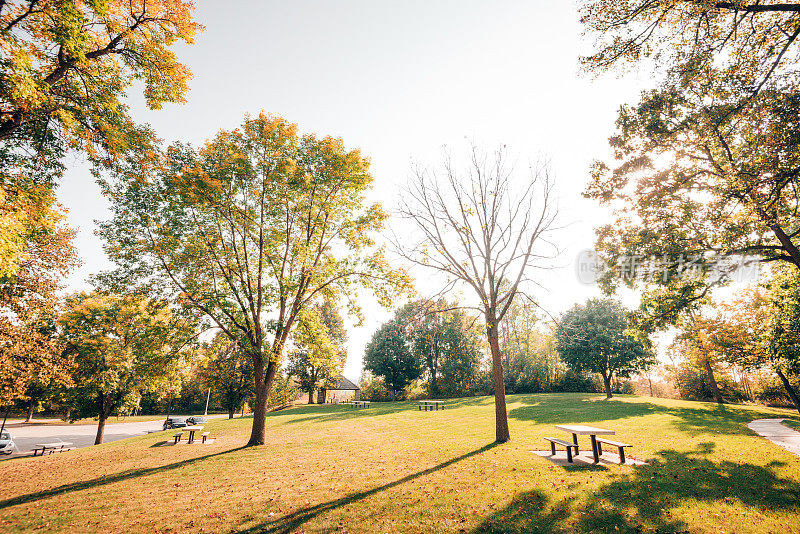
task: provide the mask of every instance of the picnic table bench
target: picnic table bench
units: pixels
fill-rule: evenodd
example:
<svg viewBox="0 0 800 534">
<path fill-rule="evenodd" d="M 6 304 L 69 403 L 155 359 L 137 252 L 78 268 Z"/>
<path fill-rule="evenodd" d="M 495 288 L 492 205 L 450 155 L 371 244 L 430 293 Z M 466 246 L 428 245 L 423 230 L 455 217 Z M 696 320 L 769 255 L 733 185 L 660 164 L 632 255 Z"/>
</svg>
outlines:
<svg viewBox="0 0 800 534">
<path fill-rule="evenodd" d="M 51 454 L 58 452 L 64 452 L 72 449 L 72 442 L 67 442 L 59 441 L 61 442 L 43 443 L 36 444 L 33 450 L 33 456 L 41 455 L 42 456 L 46 453 Z"/>
<path fill-rule="evenodd" d="M 424 411 L 444 409 L 444 401 L 438 400 L 419 400 L 418 410 Z"/>
<path fill-rule="evenodd" d="M 568 462 L 573 463 L 571 451 L 574 447 L 576 456 L 578 452 L 578 445 L 576 444 L 565 441 L 558 438 L 549 437 L 545 437 L 546 440 L 550 442 L 552 454 L 554 457 L 556 453 L 555 445 L 557 444 L 565 447 L 567 455 Z"/>
<path fill-rule="evenodd" d="M 598 454 L 602 456 L 602 445 L 600 444 L 605 444 L 617 447 L 620 459 L 620 464 L 625 464 L 625 454 L 624 450 L 626 447 L 630 447 L 633 445 L 620 442 L 612 441 L 607 439 L 601 438 L 597 438 L 597 446 Z"/>
<path fill-rule="evenodd" d="M 555 425 L 555 428 L 572 434 L 576 456 L 578 453 L 578 444 L 577 435 L 589 435 L 591 440 L 594 464 L 599 462 L 599 452 L 596 435 L 612 435 L 616 433 L 612 430 L 610 430 L 583 425 Z M 568 461 L 571 461 L 568 455 Z"/>
</svg>

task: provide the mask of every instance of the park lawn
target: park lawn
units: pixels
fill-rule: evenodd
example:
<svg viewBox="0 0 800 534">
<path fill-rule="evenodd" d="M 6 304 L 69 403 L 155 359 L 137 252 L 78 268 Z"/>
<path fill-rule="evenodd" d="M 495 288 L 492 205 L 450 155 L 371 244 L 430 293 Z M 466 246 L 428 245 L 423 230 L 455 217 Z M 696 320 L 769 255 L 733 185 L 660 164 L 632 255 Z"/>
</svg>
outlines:
<svg viewBox="0 0 800 534">
<path fill-rule="evenodd" d="M 366 410 L 337 405 L 299 407 L 269 414 L 266 446 L 242 449 L 249 435 L 250 419 L 213 420 L 206 426 L 218 440 L 206 446 L 155 446 L 170 436 L 165 432 L 45 457 L 0 461 L 0 531 L 139 532 L 569 532 L 800 532 L 800 459 L 748 431 L 745 423 L 761 417 L 797 417 L 787 410 L 624 396 L 610 400 L 591 394 L 509 395 L 508 408 L 512 441 L 494 446 L 493 398 L 485 397 L 450 401 L 445 411 L 419 412 L 414 403 L 375 403 Z M 615 429 L 618 439 L 635 445 L 630 455 L 650 462 L 649 466 L 556 467 L 531 452 L 548 448 L 544 436 L 561 434 L 552 425 L 561 423 L 583 423 Z"/>
</svg>

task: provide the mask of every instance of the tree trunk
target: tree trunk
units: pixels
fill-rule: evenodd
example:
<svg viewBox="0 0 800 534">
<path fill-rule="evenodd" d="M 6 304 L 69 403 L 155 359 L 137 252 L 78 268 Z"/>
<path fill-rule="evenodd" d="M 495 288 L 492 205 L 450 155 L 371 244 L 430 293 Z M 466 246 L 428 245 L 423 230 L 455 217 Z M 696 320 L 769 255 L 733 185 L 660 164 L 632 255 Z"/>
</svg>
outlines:
<svg viewBox="0 0 800 534">
<path fill-rule="evenodd" d="M 232 403 L 229 407 L 228 414 L 229 419 L 233 419 L 234 417 L 235 406 Z"/>
<path fill-rule="evenodd" d="M 796 409 L 800 412 L 800 399 L 792 386 L 787 378 L 778 367 L 775 367 L 775 370 L 782 382 L 786 390 Z"/>
<path fill-rule="evenodd" d="M 704 364 L 710 386 L 716 402 L 719 404 L 723 404 L 724 402 L 715 379 L 712 367 L 709 360 L 706 360 Z"/>
<path fill-rule="evenodd" d="M 487 332 L 492 358 L 494 385 L 495 408 L 496 422 L 496 441 L 499 443 L 507 442 L 510 438 L 506 409 L 505 388 L 499 340 L 498 326 L 494 310 L 487 311 Z"/>
<path fill-rule="evenodd" d="M 312 387 L 308 392 L 308 404 L 314 404 L 313 397 L 314 390 Z"/>
<path fill-rule="evenodd" d="M 650 376 L 648 376 L 649 388 L 651 398 L 652 397 L 654 396 L 653 393 L 652 380 Z"/>
<path fill-rule="evenodd" d="M 105 411 L 101 411 L 99 415 L 97 431 L 95 441 L 95 445 L 103 443 L 104 433 L 106 421 L 108 416 Z"/>
<path fill-rule="evenodd" d="M 29 406 L 28 412 L 27 413 L 27 417 L 25 422 L 32 422 L 33 415 L 34 411 L 34 401 L 32 400 Z"/>
<path fill-rule="evenodd" d="M 255 363 L 255 397 L 253 409 L 253 422 L 251 436 L 246 446 L 264 445 L 265 441 L 265 427 L 267 410 L 268 396 L 277 368 L 275 362 L 272 358 L 266 367 L 266 373 L 263 367 L 263 361 L 259 354 Z"/>
<path fill-rule="evenodd" d="M 613 398 L 611 386 L 611 381 L 612 375 L 605 373 L 601 373 L 603 379 L 605 392 L 606 394 L 606 398 L 609 399 Z"/>
</svg>

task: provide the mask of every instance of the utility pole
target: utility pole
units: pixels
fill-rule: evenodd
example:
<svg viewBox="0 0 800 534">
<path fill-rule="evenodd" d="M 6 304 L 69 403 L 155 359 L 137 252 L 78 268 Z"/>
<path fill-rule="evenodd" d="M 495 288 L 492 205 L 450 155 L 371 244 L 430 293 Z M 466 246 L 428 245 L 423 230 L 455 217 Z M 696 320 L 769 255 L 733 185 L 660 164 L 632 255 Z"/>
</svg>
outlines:
<svg viewBox="0 0 800 534">
<path fill-rule="evenodd" d="M 210 387 L 208 388 L 207 401 L 206 403 L 204 415 L 207 416 L 208 408 L 210 397 Z"/>
</svg>

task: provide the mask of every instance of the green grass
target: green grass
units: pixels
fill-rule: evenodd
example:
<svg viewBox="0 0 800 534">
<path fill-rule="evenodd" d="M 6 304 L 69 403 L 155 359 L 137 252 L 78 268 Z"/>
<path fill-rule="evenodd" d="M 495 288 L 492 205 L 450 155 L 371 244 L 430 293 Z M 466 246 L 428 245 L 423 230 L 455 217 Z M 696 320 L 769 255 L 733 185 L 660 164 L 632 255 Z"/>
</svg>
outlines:
<svg viewBox="0 0 800 534">
<path fill-rule="evenodd" d="M 800 431 L 800 419 L 785 419 L 781 424 Z"/>
<path fill-rule="evenodd" d="M 418 412 L 414 403 L 374 403 L 370 409 L 355 410 L 345 406 L 305 406 L 273 413 L 268 417 L 267 446 L 242 449 L 249 435 L 250 419 L 212 420 L 207 426 L 218 439 L 213 445 L 159 447 L 167 432 L 41 458 L 21 458 L 0 462 L 0 531 L 137 532 L 526 532 L 795 532 L 800 522 L 800 458 L 756 436 L 745 426 L 750 420 L 766 417 L 798 418 L 787 410 L 632 397 L 607 400 L 588 394 L 509 395 L 508 405 L 512 442 L 494 446 L 493 398 L 453 400 L 445 411 Z M 629 455 L 651 462 L 649 466 L 558 467 L 530 452 L 547 448 L 544 439 L 558 423 L 583 423 L 612 428 L 620 440 L 635 444 Z"/>
</svg>

